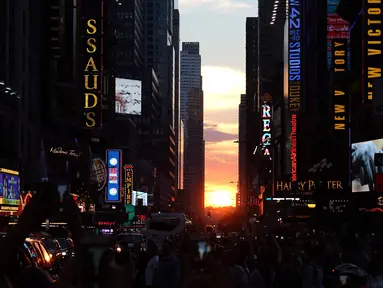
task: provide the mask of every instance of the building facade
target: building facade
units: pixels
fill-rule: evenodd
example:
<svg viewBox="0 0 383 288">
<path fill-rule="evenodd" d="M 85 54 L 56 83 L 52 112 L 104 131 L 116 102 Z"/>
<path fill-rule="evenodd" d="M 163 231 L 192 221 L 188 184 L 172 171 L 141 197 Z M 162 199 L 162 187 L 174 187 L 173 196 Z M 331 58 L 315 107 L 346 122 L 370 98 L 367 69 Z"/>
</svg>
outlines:
<svg viewBox="0 0 383 288">
<path fill-rule="evenodd" d="M 181 54 L 181 82 L 180 86 L 181 118 L 185 126 L 184 157 L 184 190 L 186 199 L 190 206 L 185 209 L 196 215 L 203 213 L 204 201 L 204 151 L 203 128 L 203 98 L 201 68 L 201 59 L 199 47 L 199 43 L 195 42 L 183 42 Z"/>
<path fill-rule="evenodd" d="M 238 121 L 239 125 L 238 138 L 238 180 L 238 186 L 239 190 L 236 198 L 237 206 L 238 204 L 242 207 L 245 206 L 246 202 L 241 200 L 247 198 L 247 189 L 246 185 L 247 181 L 247 155 L 246 150 L 247 146 L 246 137 L 246 122 L 247 124 L 246 118 L 247 112 L 246 101 L 247 99 L 246 94 L 242 94 L 240 98 L 239 110 Z"/>
</svg>

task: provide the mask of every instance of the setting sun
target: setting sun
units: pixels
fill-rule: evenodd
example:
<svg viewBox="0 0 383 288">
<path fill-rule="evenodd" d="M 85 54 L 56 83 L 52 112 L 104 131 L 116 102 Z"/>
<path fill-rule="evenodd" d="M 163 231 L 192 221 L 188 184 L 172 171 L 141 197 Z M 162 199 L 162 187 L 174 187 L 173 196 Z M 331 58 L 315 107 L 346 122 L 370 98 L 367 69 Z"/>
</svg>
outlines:
<svg viewBox="0 0 383 288">
<path fill-rule="evenodd" d="M 205 194 L 205 206 L 218 207 L 235 206 L 235 197 L 233 197 L 233 193 L 231 191 L 219 190 L 218 191 L 214 191 L 206 193 Z"/>
</svg>

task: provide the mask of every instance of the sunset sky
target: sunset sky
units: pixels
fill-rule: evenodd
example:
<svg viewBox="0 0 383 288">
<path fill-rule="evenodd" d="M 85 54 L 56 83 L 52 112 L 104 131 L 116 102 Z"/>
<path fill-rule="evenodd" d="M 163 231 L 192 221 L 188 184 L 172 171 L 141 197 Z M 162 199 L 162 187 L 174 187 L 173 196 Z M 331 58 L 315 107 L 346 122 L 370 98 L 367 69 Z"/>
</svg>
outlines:
<svg viewBox="0 0 383 288">
<path fill-rule="evenodd" d="M 181 23 L 180 34 L 182 42 L 200 42 L 202 61 L 202 67 L 205 113 L 206 167 L 205 174 L 205 205 L 228 206 L 235 206 L 235 195 L 237 187 L 238 173 L 238 144 L 233 143 L 238 137 L 238 107 L 241 94 L 245 93 L 245 18 L 257 16 L 257 0 L 178 0 L 181 17 Z"/>
</svg>

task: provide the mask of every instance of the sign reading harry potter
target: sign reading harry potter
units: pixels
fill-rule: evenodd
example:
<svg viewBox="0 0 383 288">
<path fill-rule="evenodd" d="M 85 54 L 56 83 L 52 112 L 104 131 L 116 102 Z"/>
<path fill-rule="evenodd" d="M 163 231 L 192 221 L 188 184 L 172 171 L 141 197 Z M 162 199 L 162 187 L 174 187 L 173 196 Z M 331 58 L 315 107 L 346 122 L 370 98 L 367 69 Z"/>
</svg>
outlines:
<svg viewBox="0 0 383 288">
<path fill-rule="evenodd" d="M 308 180 L 306 181 L 301 181 L 297 182 L 297 184 L 296 188 L 292 187 L 292 182 L 278 181 L 276 183 L 276 191 L 290 191 L 295 192 L 295 191 L 292 190 L 296 189 L 297 191 L 296 192 L 306 192 L 314 191 L 318 186 L 318 182 L 317 182 L 313 180 Z M 329 190 L 339 190 L 343 189 L 342 182 L 340 181 L 334 180 L 336 181 L 324 181 L 323 184 Z"/>
</svg>

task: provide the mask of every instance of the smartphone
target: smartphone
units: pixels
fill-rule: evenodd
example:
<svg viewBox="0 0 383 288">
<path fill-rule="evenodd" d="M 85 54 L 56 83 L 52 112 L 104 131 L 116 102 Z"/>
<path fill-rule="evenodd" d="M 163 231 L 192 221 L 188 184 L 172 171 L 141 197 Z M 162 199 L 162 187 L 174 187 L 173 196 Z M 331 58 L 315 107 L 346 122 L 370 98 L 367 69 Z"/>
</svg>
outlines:
<svg viewBox="0 0 383 288">
<path fill-rule="evenodd" d="M 208 253 L 211 252 L 211 248 L 209 244 L 205 241 L 200 241 L 197 243 L 198 247 L 198 251 L 200 260 L 203 260 L 204 256 Z"/>
<path fill-rule="evenodd" d="M 340 281 L 341 285 L 347 285 L 348 280 L 348 276 L 346 275 L 340 275 Z"/>
<path fill-rule="evenodd" d="M 83 270 L 81 274 L 83 277 L 83 283 L 86 283 L 86 287 L 98 287 L 99 281 L 99 274 L 103 271 L 100 268 L 106 266 L 101 263 L 101 261 L 105 260 L 104 257 L 109 250 L 114 241 L 113 237 L 97 236 L 86 236 L 82 238 L 80 246 L 81 268 Z"/>
</svg>

